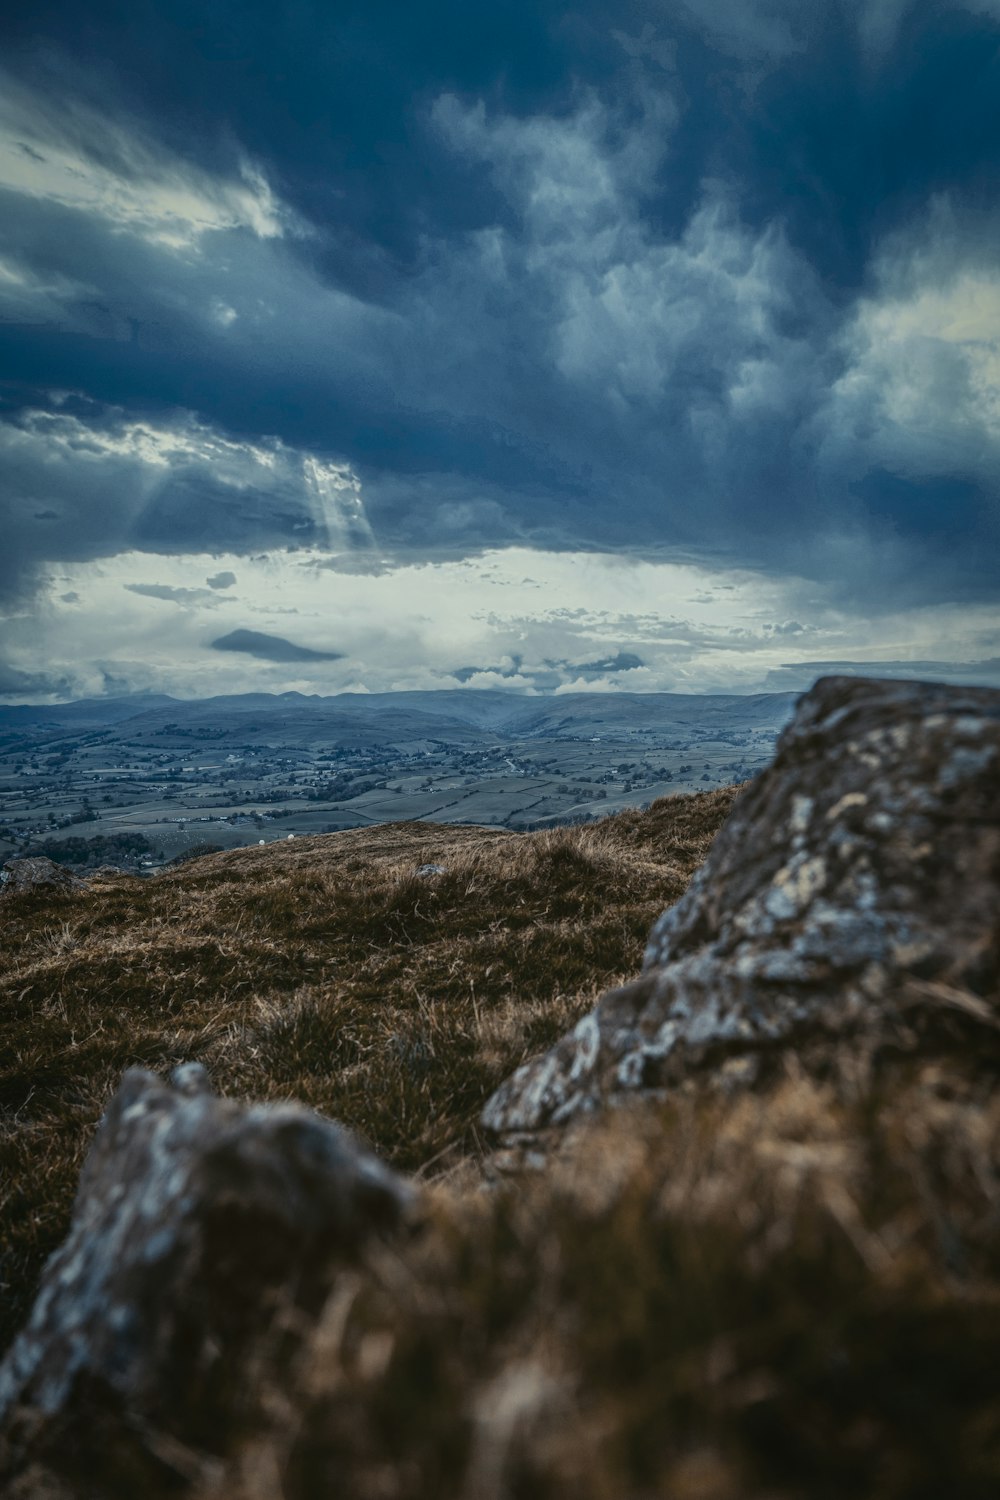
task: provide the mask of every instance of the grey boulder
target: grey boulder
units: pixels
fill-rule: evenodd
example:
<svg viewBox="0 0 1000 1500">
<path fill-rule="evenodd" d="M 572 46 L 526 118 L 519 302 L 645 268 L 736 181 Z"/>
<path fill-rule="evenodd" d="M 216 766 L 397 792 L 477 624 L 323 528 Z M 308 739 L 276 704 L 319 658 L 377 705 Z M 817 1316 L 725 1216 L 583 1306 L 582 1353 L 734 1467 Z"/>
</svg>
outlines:
<svg viewBox="0 0 1000 1500">
<path fill-rule="evenodd" d="M 484 1125 L 501 1137 L 537 1131 L 643 1091 L 664 1091 L 705 1070 L 750 1071 L 768 1051 L 864 1034 L 872 1044 L 903 1035 L 916 1011 L 924 1010 L 995 1030 L 1000 1021 L 1000 697 L 996 690 L 853 678 L 826 678 L 803 697 L 767 771 L 742 795 L 683 899 L 661 916 L 650 934 L 641 977 L 602 998 L 594 1010 L 548 1052 L 522 1066 L 486 1103 Z"/>
<path fill-rule="evenodd" d="M 215 1402 L 224 1400 L 249 1339 L 260 1333 L 281 1295 L 308 1303 L 311 1286 L 319 1297 L 332 1266 L 355 1253 L 368 1236 L 392 1229 L 407 1217 L 414 1191 L 338 1126 L 297 1105 L 249 1106 L 215 1097 L 199 1064 L 177 1068 L 169 1085 L 143 1069 L 128 1069 L 105 1114 L 84 1165 L 68 1238 L 46 1265 L 33 1313 L 0 1369 L 0 1431 L 8 1465 L 38 1440 L 88 1452 L 87 1421 L 94 1411 L 125 1413 L 126 1426 L 144 1420 L 197 1441 L 209 1441 Z"/>
</svg>

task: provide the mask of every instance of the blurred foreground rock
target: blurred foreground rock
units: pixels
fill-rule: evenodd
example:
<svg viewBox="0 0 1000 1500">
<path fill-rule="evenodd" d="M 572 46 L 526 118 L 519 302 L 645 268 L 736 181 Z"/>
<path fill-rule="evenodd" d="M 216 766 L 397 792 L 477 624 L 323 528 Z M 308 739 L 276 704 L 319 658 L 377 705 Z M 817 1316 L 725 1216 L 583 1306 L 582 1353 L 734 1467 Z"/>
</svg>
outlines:
<svg viewBox="0 0 1000 1500">
<path fill-rule="evenodd" d="M 4 864 L 0 872 L 0 898 L 23 894 L 44 887 L 65 890 L 81 889 L 83 882 L 69 870 L 44 856 L 36 856 L 13 859 Z"/>
<path fill-rule="evenodd" d="M 339 1127 L 296 1105 L 250 1107 L 213 1096 L 204 1069 L 190 1063 L 174 1071 L 170 1087 L 145 1069 L 128 1070 L 102 1121 L 82 1173 L 69 1236 L 46 1266 L 33 1314 L 0 1369 L 0 1473 L 40 1439 L 48 1451 L 61 1444 L 68 1464 L 79 1449 L 91 1463 L 85 1426 L 96 1414 L 125 1412 L 131 1425 L 146 1422 L 211 1446 L 212 1413 L 240 1375 L 240 1350 L 265 1327 L 277 1294 L 308 1302 L 310 1288 L 373 1233 L 398 1225 L 414 1197 L 411 1189 Z"/>
<path fill-rule="evenodd" d="M 829 1055 L 829 1041 L 864 1034 L 870 1047 L 915 1040 L 910 1026 L 919 1012 L 960 1015 L 969 1023 L 995 1029 L 1000 1025 L 1000 691 L 855 678 L 826 678 L 804 696 L 770 767 L 741 798 L 684 897 L 655 923 L 639 979 L 603 997 L 597 1007 L 551 1050 L 521 1067 L 488 1102 L 482 1119 L 491 1132 L 512 1137 L 557 1124 L 640 1090 L 661 1091 L 705 1070 L 751 1077 L 768 1052 L 817 1040 Z"/>
</svg>

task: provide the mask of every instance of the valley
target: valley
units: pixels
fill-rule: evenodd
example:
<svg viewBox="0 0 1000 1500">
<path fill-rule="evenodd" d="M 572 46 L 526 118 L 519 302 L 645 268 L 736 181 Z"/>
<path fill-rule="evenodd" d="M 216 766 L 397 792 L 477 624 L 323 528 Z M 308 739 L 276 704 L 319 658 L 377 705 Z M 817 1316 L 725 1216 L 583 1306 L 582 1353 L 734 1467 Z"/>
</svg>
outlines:
<svg viewBox="0 0 1000 1500">
<path fill-rule="evenodd" d="M 469 690 L 314 696 L 257 694 L 189 701 L 136 696 L 45 707 L 0 707 L 0 858 L 33 851 L 81 865 L 119 864 L 149 872 L 207 846 L 224 849 L 405 820 L 484 825 L 519 830 L 585 822 L 625 807 L 642 807 L 667 794 L 711 789 L 750 778 L 768 762 L 797 695 L 574 694 L 545 697 Z"/>
</svg>

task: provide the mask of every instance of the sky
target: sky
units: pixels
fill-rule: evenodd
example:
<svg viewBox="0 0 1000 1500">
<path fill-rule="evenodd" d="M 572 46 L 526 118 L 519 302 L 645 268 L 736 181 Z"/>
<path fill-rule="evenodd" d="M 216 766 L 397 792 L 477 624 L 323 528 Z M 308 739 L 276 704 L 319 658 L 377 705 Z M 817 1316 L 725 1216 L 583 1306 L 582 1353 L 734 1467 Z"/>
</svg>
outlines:
<svg viewBox="0 0 1000 1500">
<path fill-rule="evenodd" d="M 0 700 L 34 702 L 150 690 L 189 698 L 229 692 L 504 687 L 528 692 L 796 690 L 834 669 L 1000 682 L 1000 0 L 507 0 L 498 5 L 406 0 L 33 0 L 0 20 Z"/>
</svg>

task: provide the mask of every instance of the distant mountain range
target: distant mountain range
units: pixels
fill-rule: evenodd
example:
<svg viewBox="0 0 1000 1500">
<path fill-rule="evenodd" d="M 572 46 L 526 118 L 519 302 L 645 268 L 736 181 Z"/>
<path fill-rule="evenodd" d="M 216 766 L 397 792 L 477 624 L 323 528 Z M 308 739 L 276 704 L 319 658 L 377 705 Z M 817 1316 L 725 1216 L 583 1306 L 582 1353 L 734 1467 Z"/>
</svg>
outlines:
<svg viewBox="0 0 1000 1500">
<path fill-rule="evenodd" d="M 172 725 L 224 728 L 248 738 L 280 728 L 282 740 L 309 739 L 319 729 L 351 743 L 421 738 L 464 740 L 486 732 L 513 737 L 552 738 L 733 724 L 779 727 L 790 716 L 798 693 L 691 695 L 668 693 L 581 693 L 541 697 L 502 691 L 453 689 L 375 694 L 305 695 L 300 693 L 228 695 L 190 701 L 144 694 L 42 706 L 0 706 L 0 730 L 65 729 L 82 730 L 128 724 L 130 730 L 154 731 Z"/>
</svg>

